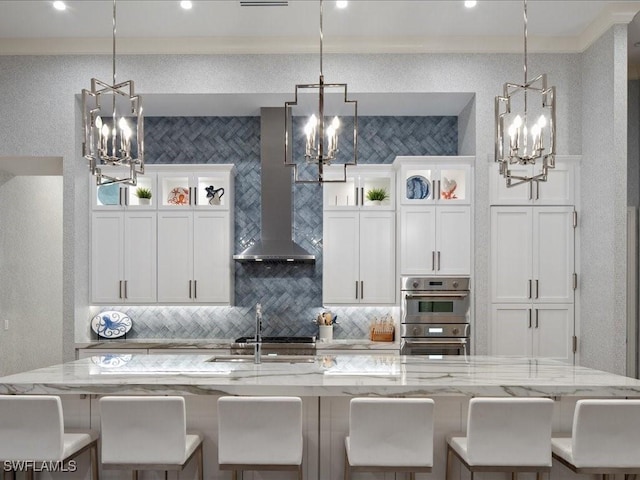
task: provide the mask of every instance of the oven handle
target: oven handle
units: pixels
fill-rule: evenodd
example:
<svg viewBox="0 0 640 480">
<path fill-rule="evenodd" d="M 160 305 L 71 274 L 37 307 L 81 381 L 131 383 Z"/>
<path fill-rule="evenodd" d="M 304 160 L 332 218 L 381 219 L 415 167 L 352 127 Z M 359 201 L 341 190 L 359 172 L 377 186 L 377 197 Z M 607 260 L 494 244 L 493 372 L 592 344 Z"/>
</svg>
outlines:
<svg viewBox="0 0 640 480">
<path fill-rule="evenodd" d="M 403 338 L 405 345 L 410 346 L 424 346 L 422 345 L 430 346 L 428 345 L 446 346 L 450 345 L 452 346 L 465 345 L 467 342 L 467 338 L 445 339 L 421 340 L 416 340 Z"/>
<path fill-rule="evenodd" d="M 447 297 L 450 298 L 465 298 L 469 295 L 469 291 L 463 292 L 441 292 L 437 293 L 435 292 L 431 293 L 413 294 L 405 294 L 405 299 L 408 300 L 416 298 L 418 299 L 421 298 Z"/>
</svg>

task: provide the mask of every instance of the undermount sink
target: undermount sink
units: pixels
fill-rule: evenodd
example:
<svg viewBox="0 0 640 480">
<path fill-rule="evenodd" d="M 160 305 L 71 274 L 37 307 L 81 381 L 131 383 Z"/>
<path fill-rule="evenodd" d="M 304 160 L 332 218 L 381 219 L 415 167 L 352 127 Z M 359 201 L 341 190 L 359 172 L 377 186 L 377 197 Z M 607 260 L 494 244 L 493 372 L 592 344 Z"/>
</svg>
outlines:
<svg viewBox="0 0 640 480">
<path fill-rule="evenodd" d="M 315 356 L 303 355 L 268 355 L 263 353 L 261 357 L 261 363 L 315 363 Z M 254 363 L 254 355 L 217 355 L 207 360 L 207 362 L 243 363 Z"/>
</svg>

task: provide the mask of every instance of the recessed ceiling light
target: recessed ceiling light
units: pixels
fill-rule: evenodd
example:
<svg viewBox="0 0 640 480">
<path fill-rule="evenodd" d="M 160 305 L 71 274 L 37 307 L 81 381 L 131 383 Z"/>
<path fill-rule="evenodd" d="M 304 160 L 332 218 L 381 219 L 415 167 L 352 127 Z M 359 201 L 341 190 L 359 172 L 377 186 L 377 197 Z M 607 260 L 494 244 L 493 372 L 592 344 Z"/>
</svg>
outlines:
<svg viewBox="0 0 640 480">
<path fill-rule="evenodd" d="M 477 0 L 466 0 L 464 3 L 465 7 L 468 8 L 472 8 L 476 6 L 477 4 Z"/>
<path fill-rule="evenodd" d="M 193 5 L 191 1 L 189 0 L 182 0 L 180 3 L 180 5 L 183 9 L 188 10 L 192 9 Z"/>
<path fill-rule="evenodd" d="M 335 2 L 337 3 L 336 4 L 337 8 L 343 9 L 347 7 L 348 5 L 348 1 L 346 0 L 339 0 Z"/>
<path fill-rule="evenodd" d="M 56 10 L 63 11 L 66 9 L 66 4 L 62 1 L 54 1 L 53 4 L 53 6 Z"/>
</svg>

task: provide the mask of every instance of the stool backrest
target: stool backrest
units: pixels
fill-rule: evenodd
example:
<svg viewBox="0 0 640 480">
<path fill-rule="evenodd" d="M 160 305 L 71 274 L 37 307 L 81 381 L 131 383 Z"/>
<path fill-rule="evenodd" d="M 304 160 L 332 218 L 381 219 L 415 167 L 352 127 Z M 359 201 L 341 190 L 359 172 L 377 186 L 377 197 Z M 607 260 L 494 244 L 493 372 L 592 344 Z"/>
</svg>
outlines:
<svg viewBox="0 0 640 480">
<path fill-rule="evenodd" d="M 433 466 L 433 427 L 434 403 L 433 399 L 415 398 L 355 398 L 350 401 L 349 435 L 349 457 L 351 465 L 385 466 Z"/>
<path fill-rule="evenodd" d="M 42 395 L 1 395 L 0 400 L 0 460 L 19 460 L 50 461 L 61 460 L 63 453 L 63 440 L 64 430 L 63 413 L 60 398 L 56 396 Z"/>
<path fill-rule="evenodd" d="M 101 454 L 103 463 L 136 464 L 179 464 L 185 461 L 186 449 L 186 416 L 184 399 L 180 397 L 154 396 L 107 396 L 100 399 L 101 433 Z"/>
<path fill-rule="evenodd" d="M 221 397 L 218 401 L 218 424 L 219 428 L 218 447 L 219 464 L 260 464 L 283 465 L 299 465 L 302 460 L 302 400 L 297 397 L 257 397 Z"/>
<path fill-rule="evenodd" d="M 574 464 L 578 467 L 633 467 L 640 468 L 640 400 L 622 400 L 579 400 L 576 405 L 573 422 L 572 451 Z"/>
<path fill-rule="evenodd" d="M 467 431 L 468 445 L 467 445 L 470 464 L 499 466 L 508 465 L 551 466 L 551 440 L 553 400 L 543 398 L 509 398 L 474 398 L 470 400 Z"/>
</svg>

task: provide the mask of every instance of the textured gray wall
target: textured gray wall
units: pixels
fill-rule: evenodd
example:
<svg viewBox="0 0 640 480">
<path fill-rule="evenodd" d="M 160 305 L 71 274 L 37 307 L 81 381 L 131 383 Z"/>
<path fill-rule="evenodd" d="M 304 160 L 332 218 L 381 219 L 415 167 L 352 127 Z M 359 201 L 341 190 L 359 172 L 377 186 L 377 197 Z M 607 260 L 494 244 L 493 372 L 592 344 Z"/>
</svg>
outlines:
<svg viewBox="0 0 640 480">
<path fill-rule="evenodd" d="M 627 167 L 627 131 L 626 26 L 617 26 L 607 32 L 582 55 L 583 67 L 583 156 L 581 172 L 581 213 L 580 220 L 582 257 L 580 278 L 581 320 L 580 348 L 581 364 L 624 375 L 626 360 L 626 247 Z"/>
<path fill-rule="evenodd" d="M 17 176 L 13 177 L 2 175 L 0 181 L 0 271 L 0 376 L 57 363 L 62 360 L 62 338 L 60 331 L 63 307 L 62 302 L 62 217 L 63 213 L 62 190 L 62 177 Z M 4 320 L 9 321 L 9 330 L 4 330 Z"/>
<path fill-rule="evenodd" d="M 4 95 L 0 121 L 0 155 L 58 155 L 64 157 L 64 194 L 65 202 L 64 239 L 64 316 L 63 333 L 65 358 L 72 358 L 74 338 L 82 338 L 87 319 L 88 251 L 88 176 L 80 152 L 78 108 L 75 95 L 88 86 L 91 77 L 110 79 L 110 56 L 6 56 L 0 58 L 0 86 Z M 371 54 L 367 55 L 326 55 L 324 78 L 348 83 L 351 92 L 471 92 L 475 94 L 476 152 L 475 219 L 475 299 L 476 327 L 475 352 L 485 353 L 487 348 L 489 223 L 487 155 L 493 152 L 493 108 L 495 95 L 501 92 L 504 81 L 519 81 L 522 77 L 522 55 L 460 54 Z M 133 78 L 140 93 L 271 93 L 292 92 L 294 84 L 317 77 L 317 55 L 149 55 L 151 56 L 118 56 L 118 74 L 121 79 Z M 582 74 L 583 54 L 544 54 L 529 56 L 529 69 L 532 74 L 546 72 L 558 91 L 558 153 L 564 155 L 583 153 L 583 81 L 598 82 L 601 76 L 611 76 L 611 61 L 599 65 L 595 61 Z M 596 366 L 609 367 L 609 361 L 597 361 L 600 351 L 593 342 L 583 347 L 583 354 L 595 360 Z M 614 123 L 614 113 L 610 107 L 603 110 L 588 108 L 585 112 L 598 113 L 598 124 Z M 612 216 L 612 209 L 600 202 L 591 202 L 592 216 Z M 611 236 L 595 228 L 589 232 L 593 242 L 607 246 Z M 605 269 L 598 272 L 598 283 L 614 284 L 616 272 Z M 612 324 L 615 311 L 606 311 L 603 324 Z M 599 43 L 612 44 L 610 31 Z M 593 89 L 587 91 L 596 98 L 604 92 Z M 624 183 L 615 184 L 616 189 L 626 189 L 626 177 Z M 616 61 L 625 66 L 627 61 L 616 56 Z M 606 82 L 607 89 L 615 86 L 610 82 Z M 587 349 L 594 348 L 592 356 Z"/>
</svg>

